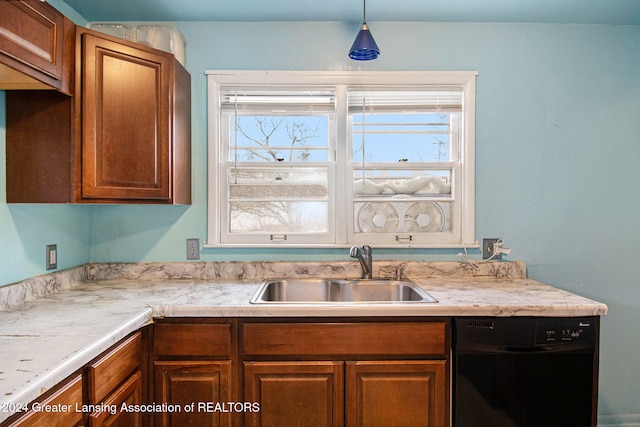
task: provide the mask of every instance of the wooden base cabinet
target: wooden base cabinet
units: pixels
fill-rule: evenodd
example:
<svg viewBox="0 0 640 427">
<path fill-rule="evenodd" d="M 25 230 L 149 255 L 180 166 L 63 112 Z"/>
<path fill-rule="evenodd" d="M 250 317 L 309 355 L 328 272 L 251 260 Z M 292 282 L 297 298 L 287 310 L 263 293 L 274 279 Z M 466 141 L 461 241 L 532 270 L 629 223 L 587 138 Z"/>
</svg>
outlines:
<svg viewBox="0 0 640 427">
<path fill-rule="evenodd" d="M 67 427 L 78 426 L 101 427 L 143 427 L 142 414 L 138 411 L 124 411 L 122 405 L 140 405 L 145 401 L 144 392 L 144 378 L 142 370 L 144 356 L 142 332 L 138 331 L 123 339 L 85 366 L 80 371 L 58 385 L 46 394 L 29 405 L 32 410 L 20 416 L 17 414 L 0 424 L 3 427 Z"/>
<path fill-rule="evenodd" d="M 284 319 L 262 318 L 162 318 L 122 340 L 39 400 L 46 403 L 88 407 L 79 412 L 71 411 L 67 413 L 35 412 L 14 415 L 0 426 L 38 426 L 141 427 L 228 426 L 267 427 L 298 426 L 343 427 L 448 427 L 450 422 L 450 375 L 449 370 L 450 320 L 363 318 Z"/>
<path fill-rule="evenodd" d="M 327 321 L 312 322 L 265 322 L 249 321 L 241 325 L 244 378 L 244 401 L 259 403 L 260 412 L 245 414 L 245 425 L 253 427 L 286 426 L 411 427 L 444 427 L 449 425 L 449 321 Z"/>
<path fill-rule="evenodd" d="M 201 427 L 225 427 L 234 425 L 234 413 L 228 409 L 229 402 L 237 401 L 236 372 L 234 341 L 234 322 L 223 319 L 158 319 L 153 326 L 153 335 L 151 360 L 153 376 L 152 389 L 153 402 L 167 405 L 165 410 L 154 414 L 155 427 L 182 427 L 191 425 Z"/>
<path fill-rule="evenodd" d="M 374 426 L 417 427 L 434 427 L 446 425 L 446 416 L 447 361 L 389 361 L 358 361 L 338 362 L 328 361 L 306 362 L 245 362 L 245 402 L 260 402 L 260 411 L 246 414 L 246 427 L 269 426 L 317 426 L 336 427 L 345 425 L 349 427 Z"/>
</svg>

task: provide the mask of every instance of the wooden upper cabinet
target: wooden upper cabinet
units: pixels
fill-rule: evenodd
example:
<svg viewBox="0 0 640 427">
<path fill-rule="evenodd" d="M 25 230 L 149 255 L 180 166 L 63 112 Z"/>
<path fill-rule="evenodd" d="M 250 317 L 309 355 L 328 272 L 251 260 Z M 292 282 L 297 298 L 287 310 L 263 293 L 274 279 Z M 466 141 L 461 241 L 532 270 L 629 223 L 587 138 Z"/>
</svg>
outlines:
<svg viewBox="0 0 640 427">
<path fill-rule="evenodd" d="M 83 199 L 142 199 L 162 201 L 170 201 L 174 195 L 172 189 L 172 141 L 173 91 L 174 59 L 168 55 L 161 55 L 112 41 L 88 33 L 82 35 L 82 187 L 81 194 Z"/>
<path fill-rule="evenodd" d="M 55 91 L 7 91 L 7 203 L 136 203 L 191 204 L 191 118 L 190 75 L 173 55 L 77 26 L 76 36 L 75 96 L 69 97 Z"/>
<path fill-rule="evenodd" d="M 50 5 L 38 0 L 0 0 L 0 89 L 22 89 L 55 88 L 67 93 L 71 90 L 71 76 L 73 64 L 75 25 Z"/>
</svg>

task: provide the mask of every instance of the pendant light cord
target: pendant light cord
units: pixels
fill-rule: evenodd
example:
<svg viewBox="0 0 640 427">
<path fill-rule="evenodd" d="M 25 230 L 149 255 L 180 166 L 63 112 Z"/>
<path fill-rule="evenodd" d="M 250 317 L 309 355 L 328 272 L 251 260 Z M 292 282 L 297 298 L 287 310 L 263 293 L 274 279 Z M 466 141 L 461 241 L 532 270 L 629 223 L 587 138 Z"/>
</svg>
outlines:
<svg viewBox="0 0 640 427">
<path fill-rule="evenodd" d="M 366 24 L 366 0 L 363 0 L 363 24 Z"/>
</svg>

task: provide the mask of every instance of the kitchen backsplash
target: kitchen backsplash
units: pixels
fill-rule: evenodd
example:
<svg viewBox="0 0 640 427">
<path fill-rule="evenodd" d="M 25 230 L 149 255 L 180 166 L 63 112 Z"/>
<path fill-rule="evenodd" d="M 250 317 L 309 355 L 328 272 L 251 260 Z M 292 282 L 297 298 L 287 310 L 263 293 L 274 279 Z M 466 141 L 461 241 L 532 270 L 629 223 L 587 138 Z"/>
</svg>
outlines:
<svg viewBox="0 0 640 427">
<path fill-rule="evenodd" d="M 0 287 L 0 311 L 12 307 L 71 288 L 74 284 L 89 281 L 116 280 L 147 280 L 151 281 L 168 280 L 189 280 L 193 281 L 228 280 L 259 281 L 266 278 L 305 276 L 344 278 L 358 278 L 361 272 L 359 263 L 351 261 L 323 262 L 194 262 L 144 263 L 92 263 L 45 275 L 38 276 L 13 284 Z M 480 263 L 475 266 L 467 263 L 451 262 L 406 261 L 374 261 L 374 277 L 395 278 L 398 270 L 403 278 L 416 279 L 444 277 L 493 277 L 501 279 L 526 278 L 526 263 L 522 261 Z"/>
<path fill-rule="evenodd" d="M 0 287 L 0 311 L 15 306 L 68 289 L 75 283 L 86 281 L 86 266 L 84 265 L 69 269 L 38 276 L 13 284 Z"/>
</svg>

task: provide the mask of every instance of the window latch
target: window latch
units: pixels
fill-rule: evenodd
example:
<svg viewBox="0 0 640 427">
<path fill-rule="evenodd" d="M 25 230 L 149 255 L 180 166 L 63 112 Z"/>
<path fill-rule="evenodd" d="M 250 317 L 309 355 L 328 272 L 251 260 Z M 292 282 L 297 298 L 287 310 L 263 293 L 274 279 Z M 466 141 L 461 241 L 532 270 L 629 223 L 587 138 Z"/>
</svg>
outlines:
<svg viewBox="0 0 640 427">
<path fill-rule="evenodd" d="M 287 240 L 287 236 L 286 234 L 282 234 L 274 235 L 276 234 L 271 234 L 270 236 L 270 240 L 273 241 L 285 241 Z"/>
</svg>

